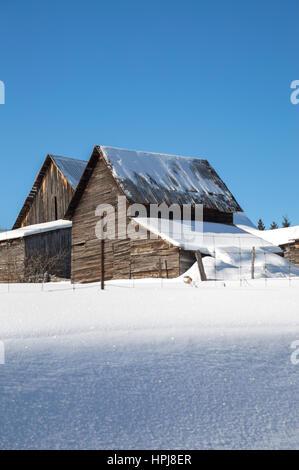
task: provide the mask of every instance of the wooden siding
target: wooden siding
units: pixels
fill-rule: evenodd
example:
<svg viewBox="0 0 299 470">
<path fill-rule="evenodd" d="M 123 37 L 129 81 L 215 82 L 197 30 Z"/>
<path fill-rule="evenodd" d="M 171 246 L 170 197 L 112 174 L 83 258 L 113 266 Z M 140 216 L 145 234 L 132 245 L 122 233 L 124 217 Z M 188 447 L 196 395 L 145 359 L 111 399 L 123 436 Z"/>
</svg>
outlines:
<svg viewBox="0 0 299 470">
<path fill-rule="evenodd" d="M 22 238 L 0 242 L 0 283 L 27 282 L 33 281 L 32 276 L 34 271 L 45 266 L 45 262 L 49 264 L 49 269 L 47 268 L 48 275 L 58 279 L 70 279 L 71 265 L 71 227 L 63 229 L 37 234 Z M 35 272 L 34 282 L 39 282 L 44 279 Z M 44 272 L 39 273 L 44 274 Z"/>
<path fill-rule="evenodd" d="M 50 161 L 41 183 L 32 203 L 28 210 L 23 217 L 18 223 L 20 227 L 53 221 L 64 218 L 69 203 L 74 193 L 74 190 L 70 184 L 58 169 L 54 163 Z"/>
<path fill-rule="evenodd" d="M 284 252 L 284 257 L 293 264 L 298 267 L 299 267 L 299 240 L 289 244 L 282 247 Z"/>
<path fill-rule="evenodd" d="M 180 270 L 180 275 L 185 273 L 196 261 L 195 251 L 192 251 L 180 249 L 180 267 L 179 272 Z"/>
<path fill-rule="evenodd" d="M 32 235 L 24 238 L 26 267 L 29 265 L 29 271 L 30 269 L 30 260 L 36 256 L 35 255 L 49 259 L 55 259 L 48 271 L 48 274 L 57 278 L 70 279 L 71 271 L 71 228 L 61 229 Z"/>
<path fill-rule="evenodd" d="M 90 177 L 72 218 L 73 225 L 72 230 L 72 282 L 76 283 L 99 282 L 101 278 L 101 241 L 96 237 L 95 230 L 99 218 L 95 216 L 95 210 L 99 204 L 109 204 L 116 208 L 118 201 L 118 196 L 123 196 L 123 192 L 118 186 L 107 167 L 103 159 L 99 159 Z M 179 249 L 159 238 L 152 240 L 141 240 L 117 239 L 106 239 L 104 245 L 104 260 L 105 280 L 125 278 L 162 277 L 175 277 L 179 275 Z M 116 228 L 118 225 L 118 218 L 116 213 Z M 127 226 L 130 221 L 127 217 Z"/>
<path fill-rule="evenodd" d="M 24 269 L 25 251 L 23 239 L 16 239 L 3 242 L 0 242 L 0 283 L 11 283 L 24 282 L 24 276 L 25 278 Z"/>
</svg>

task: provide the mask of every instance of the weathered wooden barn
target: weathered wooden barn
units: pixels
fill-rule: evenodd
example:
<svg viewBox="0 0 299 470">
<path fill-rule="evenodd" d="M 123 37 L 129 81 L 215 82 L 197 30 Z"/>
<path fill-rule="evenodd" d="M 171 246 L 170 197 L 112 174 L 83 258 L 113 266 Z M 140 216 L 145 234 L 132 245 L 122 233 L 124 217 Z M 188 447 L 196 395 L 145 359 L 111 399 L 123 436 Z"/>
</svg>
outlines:
<svg viewBox="0 0 299 470">
<path fill-rule="evenodd" d="M 181 207 L 187 204 L 195 205 L 204 204 L 203 219 L 207 221 L 228 224 L 233 224 L 233 213 L 243 211 L 224 183 L 206 160 L 134 151 L 101 146 L 96 146 L 86 167 L 66 213 L 66 218 L 72 219 L 72 265 L 71 278 L 74 283 L 99 282 L 102 277 L 106 280 L 124 278 L 163 277 L 174 278 L 185 272 L 195 261 L 195 251 L 182 249 L 160 237 L 135 240 L 128 237 L 121 239 L 117 236 L 113 239 L 107 239 L 104 243 L 96 237 L 95 228 L 99 218 L 96 214 L 96 208 L 102 204 L 109 204 L 116 208 L 120 195 L 125 197 L 127 205 L 140 204 L 148 208 L 153 204 L 177 204 Z M 130 224 L 133 220 L 127 216 L 126 225 Z"/>
<path fill-rule="evenodd" d="M 48 154 L 39 172 L 11 231 L 0 233 L 0 282 L 26 282 L 31 281 L 39 282 L 44 280 L 45 275 L 53 279 L 69 279 L 71 267 L 71 223 L 62 220 L 84 170 L 87 162 L 70 158 Z"/>
<path fill-rule="evenodd" d="M 19 214 L 14 224 L 13 229 L 17 229 L 25 226 L 44 223 L 61 219 L 63 219 L 69 204 L 74 194 L 75 190 L 85 168 L 87 162 L 71 158 L 58 156 L 48 154 L 35 180 L 31 190 L 23 205 Z"/>
<path fill-rule="evenodd" d="M 35 225 L 0 233 L 0 283 L 38 282 L 63 279 L 70 279 L 71 259 L 71 222 L 62 220 Z"/>
<path fill-rule="evenodd" d="M 284 250 L 284 257 L 293 264 L 297 267 L 299 268 L 299 238 L 289 243 L 280 247 Z"/>
</svg>

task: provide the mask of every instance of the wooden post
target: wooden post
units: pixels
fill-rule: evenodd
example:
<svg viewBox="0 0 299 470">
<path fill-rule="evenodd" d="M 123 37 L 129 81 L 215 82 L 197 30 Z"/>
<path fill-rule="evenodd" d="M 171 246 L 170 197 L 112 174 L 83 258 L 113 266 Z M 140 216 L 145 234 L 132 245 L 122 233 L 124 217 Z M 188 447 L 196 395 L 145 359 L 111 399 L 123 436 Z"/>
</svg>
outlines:
<svg viewBox="0 0 299 470">
<path fill-rule="evenodd" d="M 207 277 L 205 272 L 202 260 L 202 256 L 200 251 L 196 251 L 195 254 L 196 257 L 199 270 L 201 281 L 207 281 Z"/>
<path fill-rule="evenodd" d="M 104 243 L 104 239 L 101 239 L 101 290 L 104 290 L 105 286 L 105 273 L 104 264 L 105 260 L 104 255 L 104 249 L 105 245 Z"/>
<path fill-rule="evenodd" d="M 252 247 L 251 260 L 251 279 L 254 279 L 255 277 L 255 273 L 254 268 L 255 268 L 254 264 L 255 266 L 255 247 Z"/>
<path fill-rule="evenodd" d="M 162 271 L 161 260 L 159 257 L 159 266 L 158 264 L 159 272 L 159 278 L 162 278 Z"/>
<path fill-rule="evenodd" d="M 167 260 L 165 260 L 165 265 L 166 275 L 167 280 L 168 278 L 168 269 Z"/>
</svg>

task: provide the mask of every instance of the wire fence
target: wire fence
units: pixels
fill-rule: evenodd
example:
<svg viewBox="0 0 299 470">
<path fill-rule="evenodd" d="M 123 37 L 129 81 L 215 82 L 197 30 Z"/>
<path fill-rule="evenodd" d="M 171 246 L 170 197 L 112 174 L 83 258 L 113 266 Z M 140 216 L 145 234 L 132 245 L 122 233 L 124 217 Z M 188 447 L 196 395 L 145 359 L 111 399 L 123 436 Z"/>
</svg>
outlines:
<svg viewBox="0 0 299 470">
<path fill-rule="evenodd" d="M 188 241 L 181 247 L 180 254 L 188 254 L 188 262 L 181 263 L 179 259 L 169 258 L 161 251 L 154 253 L 156 262 L 154 278 L 142 279 L 138 279 L 138 273 L 134 272 L 134 262 L 130 262 L 130 271 L 127 279 L 121 280 L 116 279 L 105 283 L 106 288 L 135 288 L 144 287 L 148 284 L 159 288 L 171 288 L 179 282 L 188 284 L 197 288 L 238 286 L 243 287 L 274 287 L 279 285 L 285 287 L 299 287 L 299 268 L 283 257 L 284 253 L 272 245 L 264 246 L 260 243 L 253 245 L 253 237 L 248 235 L 242 236 L 234 236 L 222 233 L 216 235 L 204 234 L 194 242 Z M 29 258 L 26 254 L 23 239 L 7 240 L 0 239 L 0 293 L 36 291 L 55 292 L 59 290 L 74 291 L 85 289 L 99 289 L 99 284 L 73 284 L 61 275 L 61 265 L 69 264 L 69 269 L 65 270 L 70 272 L 70 255 L 62 251 L 51 254 L 37 252 Z M 168 272 L 176 272 L 178 276 L 178 269 L 180 273 L 179 278 L 172 279 Z M 201 267 L 196 256 L 195 242 L 202 263 Z M 202 283 L 202 268 L 206 277 L 207 281 Z"/>
</svg>

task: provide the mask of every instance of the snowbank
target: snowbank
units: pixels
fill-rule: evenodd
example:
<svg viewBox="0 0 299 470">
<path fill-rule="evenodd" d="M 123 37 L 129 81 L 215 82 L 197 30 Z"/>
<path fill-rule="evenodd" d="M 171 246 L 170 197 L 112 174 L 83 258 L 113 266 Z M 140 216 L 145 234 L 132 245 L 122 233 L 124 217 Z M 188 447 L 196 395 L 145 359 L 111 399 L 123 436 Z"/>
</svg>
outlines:
<svg viewBox="0 0 299 470">
<path fill-rule="evenodd" d="M 222 248 L 216 248 L 214 256 L 207 256 L 203 258 L 203 263 L 208 280 L 222 280 L 226 281 L 251 280 L 251 260 L 252 252 L 248 248 L 241 251 L 234 246 Z M 266 278 L 284 278 L 299 277 L 299 268 L 280 256 L 266 251 L 262 249 L 255 249 L 255 256 L 254 273 L 255 279 Z M 200 282 L 200 277 L 197 262 L 182 276 L 190 276 L 194 282 Z"/>
</svg>

